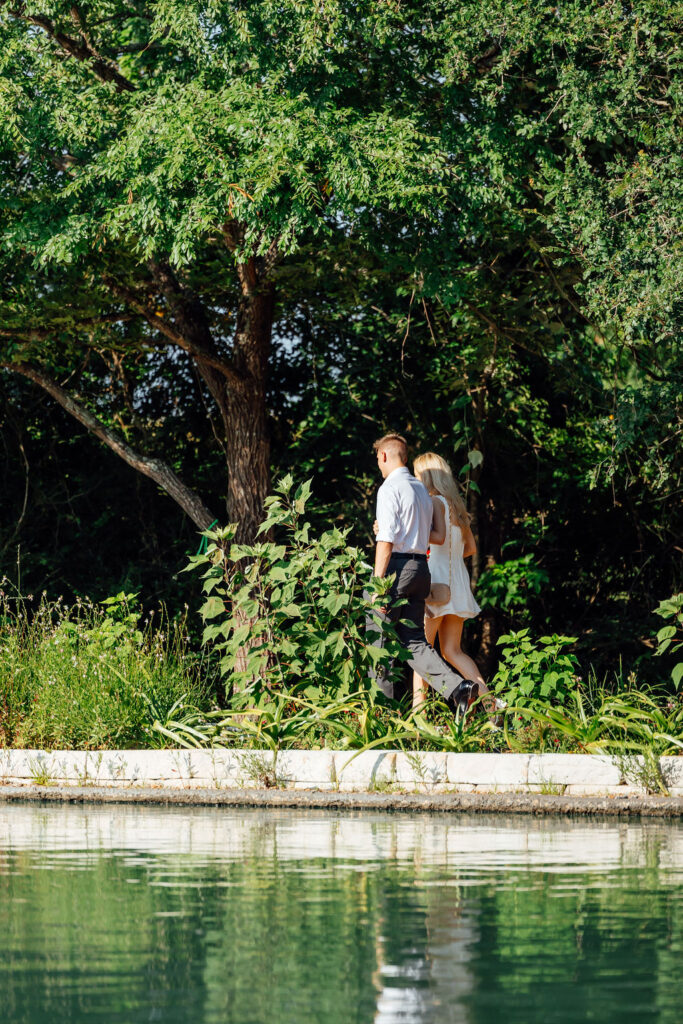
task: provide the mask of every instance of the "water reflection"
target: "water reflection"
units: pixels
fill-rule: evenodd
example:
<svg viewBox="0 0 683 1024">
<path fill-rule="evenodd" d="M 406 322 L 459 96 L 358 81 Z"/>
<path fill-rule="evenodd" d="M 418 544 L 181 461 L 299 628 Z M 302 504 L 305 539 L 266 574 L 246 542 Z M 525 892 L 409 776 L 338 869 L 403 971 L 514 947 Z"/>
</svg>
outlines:
<svg viewBox="0 0 683 1024">
<path fill-rule="evenodd" d="M 681 900 L 683 829 L 679 824 L 430 815 L 388 815 L 260 810 L 2 805 L 0 809 L 0 986 L 3 995 L 3 1023 L 189 1021 L 205 1024 L 291 1024 L 311 1021 L 428 1024 L 553 1021 L 632 1020 L 677 1024 L 683 1013 L 678 975 L 683 946 Z"/>
<path fill-rule="evenodd" d="M 472 857 L 479 872 L 519 867 L 542 867 L 547 871 L 602 870 L 656 863 L 663 868 L 680 868 L 683 863 L 683 827 L 664 821 L 577 820 L 489 815 L 421 815 L 249 809 L 138 807 L 127 805 L 0 805 L 0 851 L 15 849 L 40 851 L 62 864 L 87 854 L 110 851 L 234 860 L 254 857 L 284 861 L 337 860 L 358 861 L 369 867 L 391 861 L 464 867 Z"/>
</svg>

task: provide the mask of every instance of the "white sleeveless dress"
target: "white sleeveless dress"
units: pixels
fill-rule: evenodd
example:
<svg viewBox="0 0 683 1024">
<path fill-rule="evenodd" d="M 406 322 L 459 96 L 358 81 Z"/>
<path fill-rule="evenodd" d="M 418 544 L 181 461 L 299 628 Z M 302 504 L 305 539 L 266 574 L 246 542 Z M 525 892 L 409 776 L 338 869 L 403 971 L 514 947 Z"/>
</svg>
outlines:
<svg viewBox="0 0 683 1024">
<path fill-rule="evenodd" d="M 429 567 L 432 583 L 444 583 L 450 586 L 450 599 L 446 604 L 435 606 L 426 605 L 426 617 L 430 618 L 451 614 L 465 619 L 476 616 L 481 610 L 472 594 L 469 575 L 463 559 L 464 543 L 461 527 L 450 523 L 448 502 L 440 495 L 436 495 L 444 507 L 446 522 L 446 538 L 443 545 L 431 545 L 429 556 Z"/>
</svg>

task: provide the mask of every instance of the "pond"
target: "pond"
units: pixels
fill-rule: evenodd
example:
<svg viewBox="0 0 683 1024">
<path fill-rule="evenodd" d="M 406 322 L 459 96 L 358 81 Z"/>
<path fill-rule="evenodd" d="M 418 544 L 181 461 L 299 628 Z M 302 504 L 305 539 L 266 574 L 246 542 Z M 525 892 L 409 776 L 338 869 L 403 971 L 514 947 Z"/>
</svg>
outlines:
<svg viewBox="0 0 683 1024">
<path fill-rule="evenodd" d="M 683 1018 L 683 827 L 680 823 L 573 820 L 515 817 L 233 809 L 0 804 L 0 991 L 2 1024 L 134 1024 L 153 1021 L 201 1024 L 350 1024 L 371 1022 L 411 1024 L 624 1021 L 678 1024 Z"/>
</svg>

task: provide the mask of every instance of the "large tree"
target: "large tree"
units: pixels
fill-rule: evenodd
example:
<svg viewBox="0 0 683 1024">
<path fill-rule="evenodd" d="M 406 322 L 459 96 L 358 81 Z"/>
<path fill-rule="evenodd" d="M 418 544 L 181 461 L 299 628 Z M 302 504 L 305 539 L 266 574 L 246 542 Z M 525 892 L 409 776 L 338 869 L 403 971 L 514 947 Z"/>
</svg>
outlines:
<svg viewBox="0 0 683 1024">
<path fill-rule="evenodd" d="M 409 101 L 412 80 L 394 87 L 395 63 L 407 69 L 415 46 L 400 14 L 387 4 L 304 4 L 290 0 L 259 3 L 119 0 L 3 2 L 0 17 L 0 135 L 3 286 L 2 309 L 3 366 L 40 386 L 120 456 L 161 485 L 203 529 L 213 518 L 201 499 L 162 460 L 133 449 L 114 428 L 103 400 L 89 402 L 74 392 L 89 352 L 150 353 L 162 347 L 175 349 L 179 372 L 189 359 L 215 408 L 227 464 L 227 513 L 244 539 L 254 537 L 269 482 L 270 454 L 265 400 L 279 277 L 296 274 L 296 251 L 313 237 L 349 232 L 362 210 L 400 208 L 416 216 L 434 211 L 443 176 L 436 140 L 427 137 Z"/>
</svg>

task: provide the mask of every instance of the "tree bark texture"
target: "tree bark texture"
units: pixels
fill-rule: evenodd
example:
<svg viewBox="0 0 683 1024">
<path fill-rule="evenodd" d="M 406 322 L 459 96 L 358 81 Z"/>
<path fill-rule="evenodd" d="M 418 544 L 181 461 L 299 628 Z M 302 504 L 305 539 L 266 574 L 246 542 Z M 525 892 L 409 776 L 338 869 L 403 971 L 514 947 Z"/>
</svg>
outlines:
<svg viewBox="0 0 683 1024">
<path fill-rule="evenodd" d="M 252 542 L 263 518 L 263 508 L 270 484 L 270 444 L 267 419 L 267 383 L 275 300 L 274 288 L 271 284 L 259 285 L 254 269 L 248 265 L 240 269 L 242 296 L 238 316 L 233 358 L 234 367 L 249 383 L 248 389 L 226 388 L 225 418 L 228 473 L 228 492 L 227 501 L 229 518 L 238 524 L 237 542 Z"/>
<path fill-rule="evenodd" d="M 237 524 L 236 540 L 241 543 L 253 543 L 263 517 L 263 508 L 270 484 L 270 444 L 267 420 L 267 382 L 275 304 L 275 288 L 267 279 L 268 262 L 261 258 L 251 258 L 237 264 L 240 292 L 232 354 L 227 358 L 217 350 L 201 300 L 184 290 L 167 265 L 151 263 L 150 268 L 168 302 L 174 321 L 174 328 L 181 336 L 220 413 L 224 431 L 228 481 L 226 503 L 228 520 Z M 227 242 L 234 249 L 239 239 L 230 234 Z"/>
</svg>

